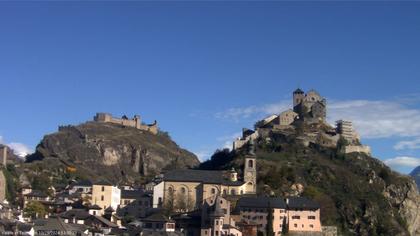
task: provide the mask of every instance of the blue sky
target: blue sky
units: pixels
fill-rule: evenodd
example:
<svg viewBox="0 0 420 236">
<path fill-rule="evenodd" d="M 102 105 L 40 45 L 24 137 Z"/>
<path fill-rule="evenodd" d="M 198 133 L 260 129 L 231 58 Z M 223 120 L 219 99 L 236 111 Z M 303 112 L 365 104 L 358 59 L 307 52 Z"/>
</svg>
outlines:
<svg viewBox="0 0 420 236">
<path fill-rule="evenodd" d="M 0 99 L 4 107 L 0 117 L 0 142 L 8 144 L 23 152 L 33 150 L 44 134 L 56 131 L 58 125 L 80 123 L 91 119 L 97 111 L 109 112 L 118 116 L 140 114 L 146 122 L 158 121 L 161 128 L 168 131 L 177 143 L 206 159 L 216 149 L 230 143 L 243 127 L 251 127 L 256 120 L 272 113 L 278 113 L 290 103 L 291 92 L 299 86 L 306 90 L 314 88 L 327 98 L 331 107 L 328 115 L 330 121 L 340 118 L 353 119 L 365 143 L 372 146 L 374 154 L 400 172 L 406 173 L 419 164 L 420 134 L 420 4 L 415 2 L 220 2 L 78 2 L 0 2 Z"/>
</svg>

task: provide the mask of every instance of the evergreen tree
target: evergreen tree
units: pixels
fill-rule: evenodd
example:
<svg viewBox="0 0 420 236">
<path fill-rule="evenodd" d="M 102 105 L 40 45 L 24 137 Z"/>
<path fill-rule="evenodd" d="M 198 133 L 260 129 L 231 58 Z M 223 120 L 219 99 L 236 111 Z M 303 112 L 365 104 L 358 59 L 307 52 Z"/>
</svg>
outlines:
<svg viewBox="0 0 420 236">
<path fill-rule="evenodd" d="M 270 202 L 269 200 L 268 214 L 267 215 L 266 233 L 267 236 L 273 236 L 275 235 L 273 229 L 273 213 L 274 209 L 271 207 Z"/>
</svg>

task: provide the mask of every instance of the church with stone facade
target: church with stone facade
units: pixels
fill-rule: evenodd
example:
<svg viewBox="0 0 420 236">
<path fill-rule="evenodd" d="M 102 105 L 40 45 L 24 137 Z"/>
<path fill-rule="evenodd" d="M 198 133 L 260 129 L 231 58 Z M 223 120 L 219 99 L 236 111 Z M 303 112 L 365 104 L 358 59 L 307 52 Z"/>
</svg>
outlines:
<svg viewBox="0 0 420 236">
<path fill-rule="evenodd" d="M 211 170 L 172 170 L 163 174 L 162 181 L 155 186 L 153 190 L 153 207 L 156 208 L 162 207 L 168 204 L 172 204 L 181 209 L 186 211 L 194 209 L 200 206 L 208 199 L 217 196 L 228 196 L 256 194 L 257 176 L 257 160 L 254 152 L 250 151 L 244 158 L 243 176 L 240 179 L 236 170 L 215 171 Z"/>
</svg>

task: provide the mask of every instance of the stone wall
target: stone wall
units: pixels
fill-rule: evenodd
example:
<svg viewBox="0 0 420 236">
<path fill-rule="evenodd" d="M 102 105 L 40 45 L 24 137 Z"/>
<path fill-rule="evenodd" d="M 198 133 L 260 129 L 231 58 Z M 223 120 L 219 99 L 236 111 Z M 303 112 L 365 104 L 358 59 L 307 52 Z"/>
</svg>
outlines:
<svg viewBox="0 0 420 236">
<path fill-rule="evenodd" d="M 113 115 L 106 113 L 97 113 L 94 117 L 94 121 L 99 122 L 111 123 L 121 125 L 127 127 L 133 127 L 142 130 L 150 132 L 153 134 L 157 134 L 158 132 L 158 128 L 156 120 L 153 124 L 147 125 L 142 124 L 140 116 L 136 115 L 135 115 L 133 119 L 123 118 L 116 118 L 111 116 Z"/>
<path fill-rule="evenodd" d="M 365 153 L 369 155 L 371 154 L 371 148 L 369 146 L 361 145 L 358 146 L 354 145 L 350 145 L 348 146 L 344 146 L 341 151 L 346 154 L 349 153 L 359 152 L 360 153 Z"/>
</svg>

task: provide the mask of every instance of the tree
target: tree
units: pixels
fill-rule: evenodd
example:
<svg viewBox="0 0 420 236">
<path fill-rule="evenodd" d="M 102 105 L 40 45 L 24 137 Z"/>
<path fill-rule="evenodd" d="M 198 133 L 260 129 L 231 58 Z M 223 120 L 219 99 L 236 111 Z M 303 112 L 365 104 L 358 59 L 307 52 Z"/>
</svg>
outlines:
<svg viewBox="0 0 420 236">
<path fill-rule="evenodd" d="M 190 193 L 178 193 L 175 199 L 175 210 L 178 212 L 187 212 L 193 210 L 194 206 L 194 201 L 192 201 L 192 197 Z"/>
<path fill-rule="evenodd" d="M 34 176 L 32 182 L 32 188 L 35 189 L 42 191 L 43 193 L 47 193 L 49 192 L 48 190 L 51 185 L 52 185 L 51 180 L 48 176 L 49 175 L 43 174 L 39 174 L 41 175 Z"/>
<path fill-rule="evenodd" d="M 166 215 L 168 215 L 172 214 L 175 210 L 175 200 L 174 191 L 171 187 L 169 190 L 168 188 L 168 193 L 166 197 L 165 201 L 163 205 L 164 211 Z"/>
<path fill-rule="evenodd" d="M 37 201 L 31 201 L 27 203 L 25 208 L 24 210 L 24 214 L 26 217 L 37 218 L 44 217 L 47 213 L 47 211 L 44 205 L 41 203 Z"/>
</svg>

